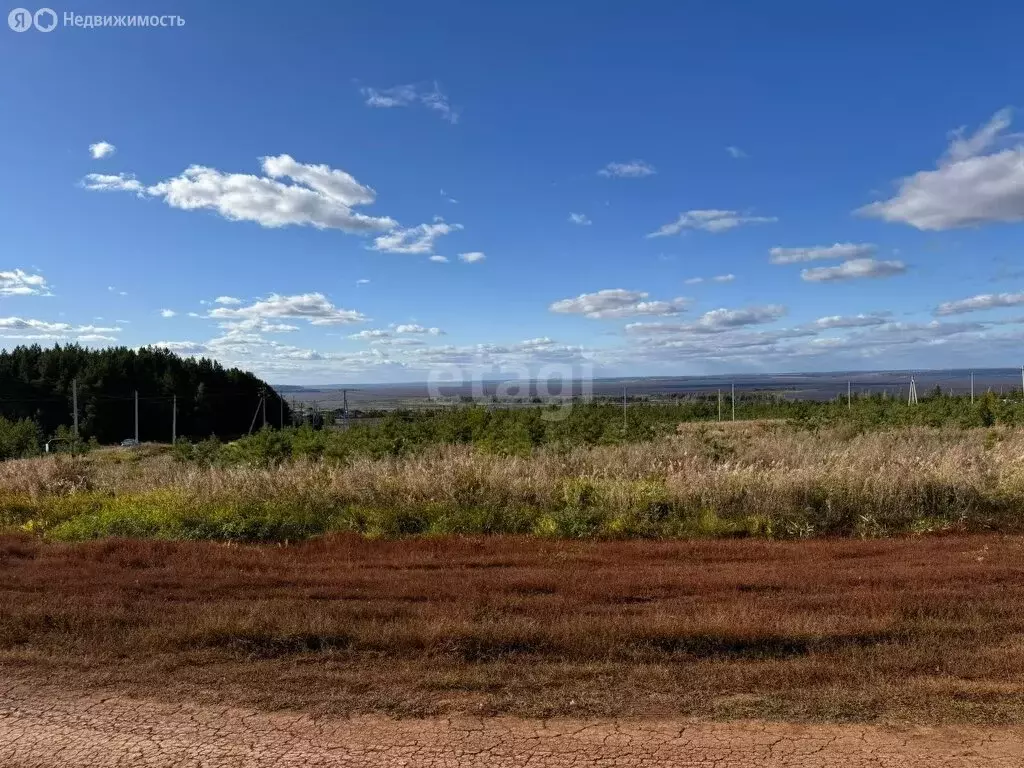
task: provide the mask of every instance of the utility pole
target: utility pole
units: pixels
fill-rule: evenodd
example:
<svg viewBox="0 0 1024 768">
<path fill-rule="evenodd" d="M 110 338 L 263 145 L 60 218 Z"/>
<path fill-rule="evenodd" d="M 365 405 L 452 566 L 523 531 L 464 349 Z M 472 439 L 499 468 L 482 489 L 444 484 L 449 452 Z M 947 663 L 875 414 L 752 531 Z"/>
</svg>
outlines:
<svg viewBox="0 0 1024 768">
<path fill-rule="evenodd" d="M 852 409 L 852 398 L 851 383 L 852 382 L 848 381 L 848 410 Z"/>
<path fill-rule="evenodd" d="M 266 392 L 264 389 L 261 398 L 262 420 L 264 429 L 267 425 L 266 414 Z"/>
<path fill-rule="evenodd" d="M 735 421 L 736 415 L 735 387 L 734 381 L 731 386 L 732 413 L 732 421 Z"/>
<path fill-rule="evenodd" d="M 176 444 L 176 417 L 177 413 L 176 400 L 176 394 L 174 394 L 172 402 L 172 445 Z"/>
<path fill-rule="evenodd" d="M 74 435 L 77 441 L 79 435 L 78 409 L 77 388 L 77 379 L 73 379 L 72 383 L 73 403 L 73 413 Z M 1024 369 L 1022 369 L 1022 376 L 1024 376 Z"/>
<path fill-rule="evenodd" d="M 135 432 L 135 441 L 137 445 L 139 442 L 139 424 L 138 401 L 138 392 L 136 389 L 134 392 L 134 410 Z"/>
<path fill-rule="evenodd" d="M 911 377 L 910 382 L 909 394 L 908 399 L 908 404 L 913 405 L 918 403 L 916 384 L 914 377 Z"/>
<path fill-rule="evenodd" d="M 347 401 L 347 389 L 343 389 L 343 429 L 347 431 L 349 424 L 349 413 Z"/>
</svg>

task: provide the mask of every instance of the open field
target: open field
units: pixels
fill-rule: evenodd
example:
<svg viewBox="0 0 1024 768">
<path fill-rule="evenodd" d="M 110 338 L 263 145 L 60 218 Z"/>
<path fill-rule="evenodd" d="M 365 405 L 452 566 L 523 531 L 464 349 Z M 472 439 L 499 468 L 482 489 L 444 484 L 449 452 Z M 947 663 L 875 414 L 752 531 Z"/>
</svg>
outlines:
<svg viewBox="0 0 1024 768">
<path fill-rule="evenodd" d="M 350 535 L 285 547 L 182 542 L 108 541 L 69 545 L 8 536 L 0 548 L 0 666 L 7 682 L 43 680 L 66 690 L 160 698 L 175 702 L 340 715 L 452 716 L 762 718 L 793 721 L 1019 724 L 1024 722 L 1024 543 L 1018 537 L 958 536 L 872 541 L 565 542 L 503 537 L 373 541 Z"/>
<path fill-rule="evenodd" d="M 78 458 L 27 459 L 0 463 L 0 527 L 62 540 L 121 537 L 250 541 L 298 541 L 336 531 L 388 538 L 427 534 L 532 534 L 550 538 L 693 538 L 746 536 L 777 539 L 849 536 L 864 538 L 948 532 L 1022 532 L 1024 522 L 1024 432 L 1010 426 L 968 429 L 915 427 L 863 431 L 843 426 L 812 430 L 777 422 L 739 422 L 719 425 L 683 424 L 671 434 L 643 442 L 570 448 L 543 445 L 522 456 L 490 451 L 485 444 L 428 444 L 400 455 L 279 455 L 280 440 L 291 439 L 293 448 L 306 436 L 265 432 L 247 442 L 221 448 L 214 458 L 175 460 L 168 448 L 100 451 Z"/>
</svg>

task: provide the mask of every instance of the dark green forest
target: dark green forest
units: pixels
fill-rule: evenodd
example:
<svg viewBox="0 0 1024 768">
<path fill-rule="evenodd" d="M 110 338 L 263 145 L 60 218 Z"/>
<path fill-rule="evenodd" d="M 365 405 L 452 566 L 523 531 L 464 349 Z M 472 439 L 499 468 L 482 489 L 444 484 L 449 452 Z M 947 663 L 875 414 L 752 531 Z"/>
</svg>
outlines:
<svg viewBox="0 0 1024 768">
<path fill-rule="evenodd" d="M 141 441 L 171 441 L 173 404 L 177 397 L 177 433 L 180 438 L 200 439 L 215 435 L 225 440 L 248 433 L 262 393 L 266 393 L 267 424 L 277 426 L 283 410 L 285 424 L 292 418 L 288 406 L 261 378 L 235 368 L 226 369 L 214 360 L 182 358 L 165 349 L 121 347 L 93 350 L 74 345 L 45 348 L 33 345 L 0 352 L 0 416 L 12 422 L 31 422 L 42 439 L 73 425 L 72 380 L 77 380 L 79 429 L 82 440 L 94 439 L 100 443 L 114 443 L 134 436 L 134 395 L 137 390 Z M 262 426 L 262 412 L 255 427 Z"/>
</svg>

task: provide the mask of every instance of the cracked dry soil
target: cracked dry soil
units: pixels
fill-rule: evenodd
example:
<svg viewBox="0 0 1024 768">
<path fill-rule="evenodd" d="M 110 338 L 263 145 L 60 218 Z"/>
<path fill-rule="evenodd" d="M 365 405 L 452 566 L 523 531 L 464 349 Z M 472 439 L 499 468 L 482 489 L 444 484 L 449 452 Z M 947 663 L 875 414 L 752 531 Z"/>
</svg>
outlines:
<svg viewBox="0 0 1024 768">
<path fill-rule="evenodd" d="M 1024 765 L 1024 728 L 930 727 L 891 728 L 857 725 L 802 725 L 758 721 L 715 723 L 665 719 L 577 720 L 531 720 L 511 718 L 390 719 L 379 716 L 314 718 L 300 713 L 263 713 L 252 710 L 169 704 L 115 697 L 78 696 L 19 684 L 0 691 L 0 764 L 6 768 L 102 768 L 121 766 L 152 768 L 272 768 L 334 766 L 404 766 L 408 768 L 547 766 L 566 768 L 578 766 L 702 766 L 814 768 L 818 766 L 920 768 L 956 766 L 1013 767 Z"/>
</svg>

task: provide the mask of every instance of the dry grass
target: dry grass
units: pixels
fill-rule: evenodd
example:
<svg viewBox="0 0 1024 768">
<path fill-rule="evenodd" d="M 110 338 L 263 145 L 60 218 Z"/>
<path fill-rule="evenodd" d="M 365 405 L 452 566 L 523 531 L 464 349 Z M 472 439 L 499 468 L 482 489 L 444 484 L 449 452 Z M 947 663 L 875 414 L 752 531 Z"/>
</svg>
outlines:
<svg viewBox="0 0 1024 768">
<path fill-rule="evenodd" d="M 381 542 L 341 535 L 290 547 L 112 540 L 66 546 L 24 536 L 0 538 L 0 665 L 7 677 L 46 678 L 75 688 L 110 689 L 172 698 L 349 713 L 436 714 L 450 712 L 599 715 L 680 714 L 713 717 L 774 717 L 790 719 L 1024 722 L 1024 541 L 1016 537 L 954 536 L 874 541 L 828 540 L 807 541 L 567 542 L 524 537 L 441 538 Z"/>
<path fill-rule="evenodd" d="M 1004 428 L 966 430 L 914 428 L 861 434 L 840 430 L 801 432 L 780 423 L 739 423 L 710 427 L 685 425 L 676 436 L 650 443 L 581 449 L 565 453 L 543 448 L 527 459 L 492 456 L 465 446 L 439 446 L 418 456 L 382 460 L 358 459 L 346 464 L 301 461 L 270 468 L 238 466 L 211 469 L 173 462 L 169 456 L 107 453 L 75 461 L 29 460 L 0 463 L 0 524 L 72 539 L 116 535 L 171 538 L 298 539 L 338 529 L 385 537 L 414 533 L 531 533 L 567 537 L 669 537 L 752 535 L 776 538 L 836 535 L 875 537 L 914 532 L 1024 531 L 1024 431 Z"/>
</svg>

